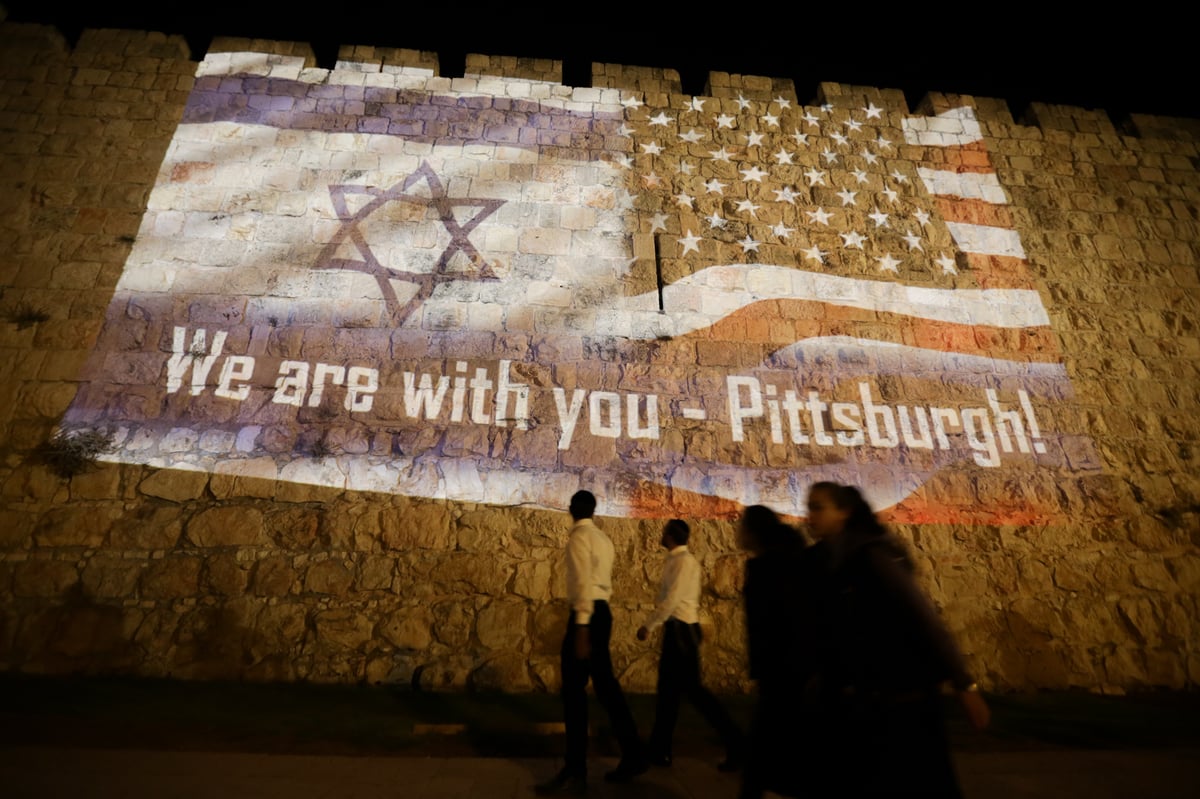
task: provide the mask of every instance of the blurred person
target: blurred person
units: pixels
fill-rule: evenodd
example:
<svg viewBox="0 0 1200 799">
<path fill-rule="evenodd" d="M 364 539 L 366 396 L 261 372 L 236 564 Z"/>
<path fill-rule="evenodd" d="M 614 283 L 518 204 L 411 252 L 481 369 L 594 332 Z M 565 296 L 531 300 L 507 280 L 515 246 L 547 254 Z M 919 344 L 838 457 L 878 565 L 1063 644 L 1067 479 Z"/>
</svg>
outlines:
<svg viewBox="0 0 1200 799">
<path fill-rule="evenodd" d="M 815 788 L 812 775 L 822 773 L 811 765 L 819 735 L 814 696 L 816 672 L 815 590 L 823 548 L 809 547 L 796 529 L 784 523 L 772 509 L 757 504 L 745 508 L 738 524 L 742 547 L 751 555 L 746 564 L 744 594 L 750 679 L 755 680 L 757 699 L 750 730 L 740 793 L 741 799 L 758 799 L 767 791 L 786 796 L 808 795 Z"/>
<path fill-rule="evenodd" d="M 726 750 L 726 758 L 717 767 L 723 771 L 737 771 L 743 759 L 743 735 L 723 705 L 701 682 L 700 651 L 702 636 L 699 617 L 702 574 L 699 562 L 689 550 L 690 528 L 682 519 L 670 519 L 663 527 L 660 543 L 668 552 L 661 580 L 656 606 L 647 620 L 637 631 L 637 640 L 644 641 L 659 627 L 663 628 L 658 674 L 655 720 L 648 747 L 650 764 L 670 767 L 672 760 L 672 742 L 682 698 L 686 698 L 717 732 Z"/>
<path fill-rule="evenodd" d="M 902 542 L 885 529 L 857 488 L 822 481 L 812 486 L 808 498 L 808 528 L 812 536 L 827 547 L 822 615 L 821 679 L 831 726 L 831 756 L 824 760 L 831 786 L 844 795 L 878 796 L 961 797 L 961 793 L 950 752 L 940 689 L 947 682 L 951 683 L 973 728 L 986 729 L 991 714 L 949 631 L 916 582 L 912 560 Z"/>
</svg>

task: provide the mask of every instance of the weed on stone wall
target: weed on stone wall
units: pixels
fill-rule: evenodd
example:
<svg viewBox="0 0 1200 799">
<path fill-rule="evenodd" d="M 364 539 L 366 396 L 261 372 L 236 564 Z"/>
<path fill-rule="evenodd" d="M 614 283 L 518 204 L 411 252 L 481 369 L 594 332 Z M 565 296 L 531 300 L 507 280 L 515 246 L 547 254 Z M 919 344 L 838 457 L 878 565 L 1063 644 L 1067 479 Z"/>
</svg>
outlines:
<svg viewBox="0 0 1200 799">
<path fill-rule="evenodd" d="M 97 462 L 101 456 L 114 450 L 113 435 L 108 431 L 87 429 L 83 430 L 59 430 L 44 444 L 39 453 L 42 459 L 55 473 L 64 478 L 70 478 L 91 469 Z"/>
</svg>

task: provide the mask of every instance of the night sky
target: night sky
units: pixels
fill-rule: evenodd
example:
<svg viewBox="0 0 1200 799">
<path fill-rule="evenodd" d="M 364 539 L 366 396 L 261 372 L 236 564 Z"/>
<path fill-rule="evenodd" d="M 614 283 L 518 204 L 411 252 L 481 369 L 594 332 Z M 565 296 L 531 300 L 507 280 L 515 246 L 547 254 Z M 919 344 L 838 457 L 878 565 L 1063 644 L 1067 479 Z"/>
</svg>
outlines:
<svg viewBox="0 0 1200 799">
<path fill-rule="evenodd" d="M 437 51 L 445 74 L 460 74 L 466 52 L 563 59 L 566 84 L 586 85 L 592 61 L 679 69 L 685 93 L 701 93 L 708 70 L 794 79 L 801 103 L 813 100 L 820 81 L 902 89 L 913 108 L 928 90 L 1006 99 L 1018 120 L 1032 101 L 1106 109 L 1118 124 L 1129 112 L 1200 118 L 1192 27 L 1176 10 L 1153 3 L 1138 3 L 1136 15 L 1110 16 L 1098 5 L 1074 7 L 1067 22 L 1047 11 L 1054 5 L 844 4 L 556 3 L 520 3 L 484 6 L 438 2 L 428 10 L 413 4 L 344 4 L 185 2 L 150 3 L 90 2 L 83 8 L 68 7 L 64 2 L 0 1 L 12 20 L 56 25 L 71 41 L 85 28 L 107 27 L 162 31 L 185 36 L 198 59 L 213 36 L 238 36 L 310 42 L 321 66 L 332 66 L 340 44 L 363 44 Z"/>
</svg>

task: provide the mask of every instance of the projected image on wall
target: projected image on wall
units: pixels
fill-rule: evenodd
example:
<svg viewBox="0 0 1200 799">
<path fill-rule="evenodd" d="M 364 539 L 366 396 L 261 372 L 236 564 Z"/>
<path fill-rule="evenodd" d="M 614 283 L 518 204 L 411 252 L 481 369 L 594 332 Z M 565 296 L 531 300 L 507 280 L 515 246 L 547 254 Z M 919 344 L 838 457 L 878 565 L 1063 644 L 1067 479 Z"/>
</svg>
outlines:
<svg viewBox="0 0 1200 799">
<path fill-rule="evenodd" d="M 418 70 L 341 64 L 334 70 L 305 70 L 299 58 L 225 52 L 206 57 L 162 167 L 79 394 L 63 425 L 113 431 L 116 460 L 372 492 L 559 509 L 579 487 L 595 491 L 605 515 L 724 517 L 753 502 L 802 516 L 806 486 L 819 479 L 857 483 L 898 521 L 1029 522 L 1057 509 L 1054 475 L 1097 469 L 1088 440 L 1060 424 L 1058 411 L 1072 395 L 1061 354 L 973 111 L 966 107 L 924 117 L 860 102 L 805 107 L 787 99 L 690 98 L 485 77 L 452 81 Z"/>
</svg>

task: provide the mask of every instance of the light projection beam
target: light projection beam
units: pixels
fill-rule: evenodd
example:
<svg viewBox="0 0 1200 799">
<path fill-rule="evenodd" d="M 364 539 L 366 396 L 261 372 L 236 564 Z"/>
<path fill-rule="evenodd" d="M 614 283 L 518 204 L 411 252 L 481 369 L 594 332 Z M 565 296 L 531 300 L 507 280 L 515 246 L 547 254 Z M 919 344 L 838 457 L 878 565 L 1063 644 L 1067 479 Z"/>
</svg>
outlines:
<svg viewBox="0 0 1200 799">
<path fill-rule="evenodd" d="M 1031 521 L 1056 512 L 1052 501 L 1034 496 L 925 496 L 949 474 L 1096 470 L 1087 438 L 1056 426 L 1053 405 L 1071 396 L 1060 352 L 970 108 L 931 117 L 903 117 L 875 108 L 793 108 L 791 102 L 695 98 L 649 109 L 633 94 L 478 76 L 453 82 L 418 71 L 307 70 L 297 58 L 228 52 L 204 60 L 65 426 L 111 428 L 119 460 L 364 491 L 558 509 L 581 486 L 596 491 L 602 514 L 725 517 L 754 502 L 800 516 L 807 485 L 826 478 L 859 484 L 897 519 L 920 521 Z"/>
</svg>

